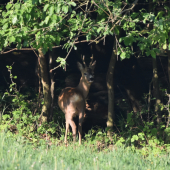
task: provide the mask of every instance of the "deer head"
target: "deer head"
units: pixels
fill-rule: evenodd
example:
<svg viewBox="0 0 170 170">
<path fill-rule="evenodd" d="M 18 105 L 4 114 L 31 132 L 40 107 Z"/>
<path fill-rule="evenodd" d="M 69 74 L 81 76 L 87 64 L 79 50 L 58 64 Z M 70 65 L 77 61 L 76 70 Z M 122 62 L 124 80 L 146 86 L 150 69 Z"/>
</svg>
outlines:
<svg viewBox="0 0 170 170">
<path fill-rule="evenodd" d="M 82 76 L 82 80 L 87 83 L 90 84 L 94 81 L 94 70 L 96 63 L 96 61 L 93 62 L 93 58 L 92 56 L 92 61 L 90 62 L 89 67 L 86 65 L 85 60 L 85 56 L 83 56 L 82 60 L 84 65 L 84 67 L 81 63 L 77 62 L 78 67 L 81 72 Z"/>
</svg>

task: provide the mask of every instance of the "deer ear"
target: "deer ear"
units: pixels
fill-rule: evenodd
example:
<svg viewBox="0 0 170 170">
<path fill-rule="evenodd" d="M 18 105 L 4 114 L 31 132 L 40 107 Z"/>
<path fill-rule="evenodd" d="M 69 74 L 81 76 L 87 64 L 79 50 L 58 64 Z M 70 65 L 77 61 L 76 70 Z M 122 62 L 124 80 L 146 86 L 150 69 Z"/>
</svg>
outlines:
<svg viewBox="0 0 170 170">
<path fill-rule="evenodd" d="M 78 62 L 77 61 L 77 65 L 80 71 L 82 71 L 84 68 L 82 64 Z"/>
<path fill-rule="evenodd" d="M 93 70 L 94 70 L 96 63 L 96 59 L 89 67 Z"/>
</svg>

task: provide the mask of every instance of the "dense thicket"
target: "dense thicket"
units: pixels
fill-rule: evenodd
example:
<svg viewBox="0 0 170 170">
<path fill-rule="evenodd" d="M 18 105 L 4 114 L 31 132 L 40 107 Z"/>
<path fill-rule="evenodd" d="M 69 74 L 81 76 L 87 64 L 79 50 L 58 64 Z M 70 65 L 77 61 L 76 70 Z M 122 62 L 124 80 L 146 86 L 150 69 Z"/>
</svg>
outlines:
<svg viewBox="0 0 170 170">
<path fill-rule="evenodd" d="M 132 142 L 137 141 L 140 145 L 144 139 L 148 143 L 148 138 L 154 139 L 158 138 L 159 143 L 161 141 L 169 142 L 170 126 L 169 98 L 170 66 L 170 11 L 169 9 L 170 1 L 150 0 L 128 0 L 124 1 L 120 0 L 86 0 L 82 1 L 56 0 L 51 1 L 47 0 L 34 0 L 12 1 L 7 2 L 2 2 L 0 9 L 0 29 L 1 75 L 2 82 L 10 83 L 7 93 L 4 91 L 5 85 L 1 83 L 1 101 L 0 106 L 1 126 L 16 130 L 25 129 L 25 133 L 39 129 L 41 129 L 41 123 L 45 123 L 47 130 L 55 116 L 55 121 L 60 119 L 59 109 L 54 110 L 57 114 L 52 113 L 56 105 L 55 97 L 58 93 L 64 77 L 68 72 L 62 74 L 60 68 L 74 72 L 75 63 L 85 54 L 89 62 L 91 56 L 97 60 L 96 76 L 86 108 L 87 113 L 86 122 L 92 119 L 96 124 L 103 121 L 97 121 L 98 119 L 102 120 L 107 124 L 109 137 L 112 136 L 112 129 L 121 135 L 125 130 L 127 135 L 133 138 Z M 32 93 L 38 93 L 38 97 L 33 99 L 33 95 L 21 93 L 20 86 L 16 87 L 16 77 L 13 76 L 12 63 L 15 70 L 26 67 L 28 63 L 35 64 L 33 68 L 27 66 L 27 70 L 35 77 L 26 80 L 27 76 L 18 77 L 18 82 L 24 81 L 28 81 L 24 86 L 30 86 L 31 79 L 38 82 L 32 85 L 36 90 Z M 79 78 L 72 76 L 70 80 L 68 76 L 66 80 L 66 85 L 75 86 Z M 3 77 L 7 63 L 8 71 L 11 75 L 4 79 Z M 15 66 L 17 62 L 22 63 L 19 67 Z M 60 134 L 60 128 L 58 128 L 57 133 Z M 34 124 L 27 127 L 30 122 Z M 33 70 L 36 69 L 36 76 Z M 53 128 L 52 132 L 56 132 Z"/>
</svg>

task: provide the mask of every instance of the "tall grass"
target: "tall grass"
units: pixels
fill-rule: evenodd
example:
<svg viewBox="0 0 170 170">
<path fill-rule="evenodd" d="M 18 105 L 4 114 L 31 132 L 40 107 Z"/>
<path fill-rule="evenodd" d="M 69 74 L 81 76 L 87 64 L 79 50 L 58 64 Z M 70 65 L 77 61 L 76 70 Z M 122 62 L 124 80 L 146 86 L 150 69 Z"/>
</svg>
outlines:
<svg viewBox="0 0 170 170">
<path fill-rule="evenodd" d="M 63 145 L 58 146 L 54 145 L 47 147 L 47 145 L 43 145 L 35 148 L 34 146 L 22 137 L 14 137 L 4 133 L 0 133 L 0 170 L 15 170 L 13 169 L 28 170 L 32 169 L 35 170 L 120 170 L 124 169 L 127 170 L 166 170 L 170 169 L 170 155 L 165 153 L 160 155 L 154 155 L 150 153 L 147 158 L 144 158 L 140 152 L 135 152 L 130 149 L 120 147 L 120 148 L 113 146 L 110 150 L 106 150 L 100 151 L 94 146 L 90 145 L 86 145 L 79 146 L 76 144 L 72 144 L 67 147 Z"/>
</svg>

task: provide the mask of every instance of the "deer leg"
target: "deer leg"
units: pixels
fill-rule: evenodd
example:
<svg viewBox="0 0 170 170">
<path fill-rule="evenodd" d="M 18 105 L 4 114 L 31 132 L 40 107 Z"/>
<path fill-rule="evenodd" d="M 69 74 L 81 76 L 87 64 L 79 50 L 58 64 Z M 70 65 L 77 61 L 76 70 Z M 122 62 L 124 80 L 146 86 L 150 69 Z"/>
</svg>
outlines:
<svg viewBox="0 0 170 170">
<path fill-rule="evenodd" d="M 71 121 L 69 122 L 72 129 L 73 137 L 73 142 L 77 141 L 76 140 L 76 126 L 74 121 L 73 120 L 69 120 Z"/>
<path fill-rule="evenodd" d="M 66 121 L 66 125 L 65 138 L 64 142 L 67 143 L 67 135 L 69 127 L 69 123 L 70 122 Z"/>
<path fill-rule="evenodd" d="M 82 125 L 84 117 L 84 112 L 80 112 L 79 117 L 79 123 L 78 127 L 79 137 L 79 145 L 81 145 L 82 135 Z"/>
</svg>

